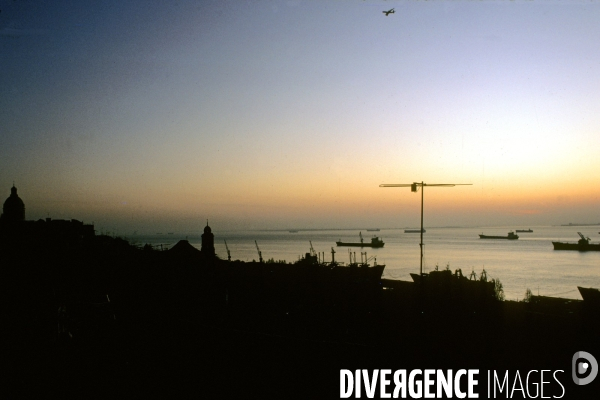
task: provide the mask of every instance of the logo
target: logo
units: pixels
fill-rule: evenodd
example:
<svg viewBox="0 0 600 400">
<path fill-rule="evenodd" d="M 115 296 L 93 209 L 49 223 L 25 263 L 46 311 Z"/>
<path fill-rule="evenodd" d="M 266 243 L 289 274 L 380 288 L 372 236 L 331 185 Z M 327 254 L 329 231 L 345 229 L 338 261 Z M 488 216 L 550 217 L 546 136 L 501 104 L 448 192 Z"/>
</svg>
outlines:
<svg viewBox="0 0 600 400">
<path fill-rule="evenodd" d="M 598 373 L 598 364 L 596 359 L 591 354 L 584 351 L 579 351 L 574 354 L 572 360 L 572 375 L 574 383 L 578 385 L 586 385 L 590 383 L 594 380 Z M 586 377 L 579 377 L 584 376 Z"/>
</svg>

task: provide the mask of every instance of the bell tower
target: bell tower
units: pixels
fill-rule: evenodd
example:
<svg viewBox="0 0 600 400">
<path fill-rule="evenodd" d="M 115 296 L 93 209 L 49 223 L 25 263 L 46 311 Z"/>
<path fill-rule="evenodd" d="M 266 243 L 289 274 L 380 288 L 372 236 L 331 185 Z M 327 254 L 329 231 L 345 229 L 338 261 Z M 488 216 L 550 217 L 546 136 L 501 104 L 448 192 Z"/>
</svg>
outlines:
<svg viewBox="0 0 600 400">
<path fill-rule="evenodd" d="M 201 251 L 205 256 L 210 257 L 215 256 L 214 239 L 214 235 L 211 230 L 208 224 L 208 219 L 207 223 L 204 229 L 204 233 L 201 235 L 202 241 Z"/>
</svg>

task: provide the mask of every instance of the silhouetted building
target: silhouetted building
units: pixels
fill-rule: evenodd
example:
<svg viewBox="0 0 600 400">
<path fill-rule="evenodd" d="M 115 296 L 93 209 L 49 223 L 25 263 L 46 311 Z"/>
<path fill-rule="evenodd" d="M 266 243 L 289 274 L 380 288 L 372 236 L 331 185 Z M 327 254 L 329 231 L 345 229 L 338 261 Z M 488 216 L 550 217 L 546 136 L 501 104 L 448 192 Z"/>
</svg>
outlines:
<svg viewBox="0 0 600 400">
<path fill-rule="evenodd" d="M 31 226 L 30 230 L 35 231 L 37 234 L 47 238 L 52 241 L 65 243 L 71 246 L 76 246 L 94 237 L 95 233 L 94 226 L 90 224 L 85 224 L 81 221 L 75 219 L 67 220 L 53 220 L 50 218 L 46 218 L 45 221 L 41 219 L 37 221 L 26 221 L 26 225 Z"/>
<path fill-rule="evenodd" d="M 3 212 L 0 218 L 2 221 L 11 222 L 25 221 L 25 207 L 24 203 L 17 193 L 17 189 L 14 185 L 11 189 L 11 193 L 4 203 L 3 208 Z"/>
<path fill-rule="evenodd" d="M 172 247 L 167 251 L 170 253 L 179 255 L 190 256 L 195 256 L 200 254 L 199 250 L 191 245 L 188 240 L 180 240 Z"/>
<path fill-rule="evenodd" d="M 202 244 L 201 251 L 203 255 L 208 256 L 215 256 L 214 239 L 214 234 L 212 234 L 211 229 L 208 225 L 208 220 L 207 224 L 204 229 L 204 233 L 201 235 L 202 239 Z"/>
<path fill-rule="evenodd" d="M 19 242 L 32 244 L 35 243 L 39 245 L 48 244 L 56 246 L 69 248 L 76 247 L 89 240 L 95 236 L 94 226 L 74 219 L 68 220 L 53 220 L 50 218 L 28 221 L 25 220 L 25 206 L 23 201 L 17 194 L 17 189 L 14 185 L 11 189 L 11 194 L 4 203 L 2 215 L 0 217 L 0 240 L 9 241 L 14 244 Z"/>
</svg>

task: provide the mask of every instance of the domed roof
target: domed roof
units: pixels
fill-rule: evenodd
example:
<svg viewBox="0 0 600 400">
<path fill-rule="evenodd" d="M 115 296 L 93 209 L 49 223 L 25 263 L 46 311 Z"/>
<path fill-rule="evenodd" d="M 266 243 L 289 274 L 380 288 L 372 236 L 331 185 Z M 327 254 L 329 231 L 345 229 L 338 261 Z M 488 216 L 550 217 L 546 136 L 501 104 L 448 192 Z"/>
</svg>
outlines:
<svg viewBox="0 0 600 400">
<path fill-rule="evenodd" d="M 4 207 L 8 205 L 17 205 L 24 206 L 24 202 L 21 200 L 17 194 L 17 189 L 14 185 L 11 189 L 11 194 L 6 200 L 4 203 Z"/>
<path fill-rule="evenodd" d="M 207 220 L 207 224 L 204 229 L 204 233 L 211 233 L 211 229 L 208 225 L 208 221 Z"/>
<path fill-rule="evenodd" d="M 25 209 L 24 202 L 19 197 L 17 193 L 17 189 L 14 185 L 11 189 L 11 193 L 4 203 L 3 208 L 3 218 L 9 220 L 25 220 Z"/>
</svg>

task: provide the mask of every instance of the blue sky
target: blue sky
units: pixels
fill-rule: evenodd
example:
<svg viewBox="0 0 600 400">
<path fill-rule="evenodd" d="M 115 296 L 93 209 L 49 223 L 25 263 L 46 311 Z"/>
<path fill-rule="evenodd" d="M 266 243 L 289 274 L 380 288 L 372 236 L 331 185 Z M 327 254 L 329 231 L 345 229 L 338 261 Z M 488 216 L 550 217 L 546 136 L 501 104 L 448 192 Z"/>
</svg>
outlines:
<svg viewBox="0 0 600 400">
<path fill-rule="evenodd" d="M 263 1 L 249 2 L 217 1 L 45 2 L 0 0 L 0 183 L 8 193 L 14 180 L 27 207 L 27 218 L 77 218 L 122 231 L 193 229 L 208 219 L 226 228 L 385 226 L 410 226 L 418 213 L 418 198 L 406 190 L 378 188 L 379 183 L 443 182 L 472 183 L 472 187 L 428 191 L 428 216 L 434 225 L 513 224 L 546 224 L 599 220 L 600 68 L 600 1 Z M 394 7 L 397 13 L 386 17 L 381 11 Z"/>
</svg>

